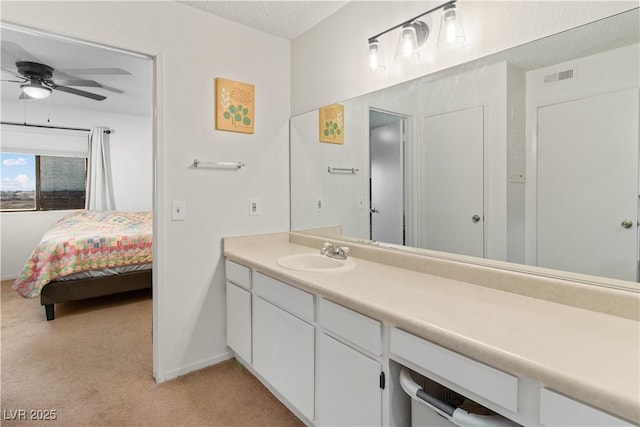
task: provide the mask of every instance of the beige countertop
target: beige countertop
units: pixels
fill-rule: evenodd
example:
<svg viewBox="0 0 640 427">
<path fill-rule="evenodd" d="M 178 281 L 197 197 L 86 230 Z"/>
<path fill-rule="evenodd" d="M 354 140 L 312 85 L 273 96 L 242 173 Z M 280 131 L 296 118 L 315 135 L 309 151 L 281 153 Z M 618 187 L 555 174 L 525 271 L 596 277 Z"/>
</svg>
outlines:
<svg viewBox="0 0 640 427">
<path fill-rule="evenodd" d="M 428 274 L 382 264 L 355 257 L 356 266 L 353 270 L 337 273 L 296 271 L 280 267 L 276 261 L 283 255 L 318 251 L 313 248 L 289 242 L 288 233 L 224 239 L 224 255 L 232 260 L 353 309 L 509 373 L 538 380 L 544 386 L 640 425 L 640 322 L 625 318 Z"/>
</svg>

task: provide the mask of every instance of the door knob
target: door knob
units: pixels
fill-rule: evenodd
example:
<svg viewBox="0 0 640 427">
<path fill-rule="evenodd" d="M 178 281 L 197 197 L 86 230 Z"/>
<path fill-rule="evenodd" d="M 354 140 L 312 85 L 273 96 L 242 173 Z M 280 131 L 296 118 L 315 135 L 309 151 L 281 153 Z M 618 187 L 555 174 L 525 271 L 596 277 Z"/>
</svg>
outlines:
<svg viewBox="0 0 640 427">
<path fill-rule="evenodd" d="M 372 213 L 379 213 L 379 211 L 377 209 L 373 208 L 371 208 L 370 211 Z"/>
<path fill-rule="evenodd" d="M 629 220 L 625 220 L 621 222 L 621 226 L 625 228 L 631 228 L 633 225 L 633 221 Z"/>
<path fill-rule="evenodd" d="M 479 222 L 481 218 L 480 216 L 476 214 L 477 215 L 472 216 L 471 220 L 475 223 Z"/>
</svg>

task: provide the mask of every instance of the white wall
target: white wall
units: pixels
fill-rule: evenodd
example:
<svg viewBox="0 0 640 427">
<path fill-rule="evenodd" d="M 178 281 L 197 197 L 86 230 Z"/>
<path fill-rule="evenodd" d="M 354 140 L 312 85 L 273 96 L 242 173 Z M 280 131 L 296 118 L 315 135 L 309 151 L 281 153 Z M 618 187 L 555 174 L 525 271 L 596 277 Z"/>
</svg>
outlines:
<svg viewBox="0 0 640 427">
<path fill-rule="evenodd" d="M 221 255 L 221 237 L 227 236 L 288 230 L 288 119 L 290 115 L 290 42 L 239 25 L 175 2 L 2 2 L 2 19 L 156 56 L 157 78 L 156 168 L 154 258 L 154 368 L 156 379 L 162 381 L 229 357 L 225 333 L 225 317 L 224 270 Z M 254 84 L 256 88 L 256 132 L 252 135 L 214 131 L 214 77 L 224 77 Z M 244 161 L 247 167 L 240 170 L 195 170 L 187 168 L 195 158 L 202 160 Z M 187 219 L 181 222 L 170 222 L 170 200 L 185 200 Z M 262 201 L 261 216 L 248 216 L 248 199 L 256 197 Z"/>
<path fill-rule="evenodd" d="M 418 2 L 408 1 L 352 1 L 329 18 L 293 41 L 292 46 L 292 111 L 294 115 L 350 98 L 475 59 L 638 6 L 636 1 L 496 1 L 490 2 L 469 0 L 457 2 L 467 37 L 467 44 L 457 49 L 449 50 L 436 47 L 440 13 L 433 13 L 424 18 L 433 33 L 420 49 L 421 56 L 417 62 L 404 65 L 393 60 L 398 31 L 391 32 L 379 38 L 386 68 L 384 72 L 372 72 L 367 67 L 367 42 L 368 38 L 442 3 L 441 1 Z"/>
</svg>

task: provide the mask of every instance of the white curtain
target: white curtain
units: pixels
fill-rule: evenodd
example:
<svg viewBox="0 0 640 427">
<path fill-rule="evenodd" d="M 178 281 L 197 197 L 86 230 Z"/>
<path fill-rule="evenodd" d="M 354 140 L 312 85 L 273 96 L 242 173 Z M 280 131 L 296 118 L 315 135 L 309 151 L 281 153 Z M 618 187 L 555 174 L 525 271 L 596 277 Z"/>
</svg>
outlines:
<svg viewBox="0 0 640 427">
<path fill-rule="evenodd" d="M 104 132 L 109 129 L 102 127 L 96 127 L 91 130 L 89 137 L 89 159 L 86 198 L 86 209 L 91 210 L 115 210 L 115 202 L 114 198 L 109 147 L 109 134 Z"/>
</svg>

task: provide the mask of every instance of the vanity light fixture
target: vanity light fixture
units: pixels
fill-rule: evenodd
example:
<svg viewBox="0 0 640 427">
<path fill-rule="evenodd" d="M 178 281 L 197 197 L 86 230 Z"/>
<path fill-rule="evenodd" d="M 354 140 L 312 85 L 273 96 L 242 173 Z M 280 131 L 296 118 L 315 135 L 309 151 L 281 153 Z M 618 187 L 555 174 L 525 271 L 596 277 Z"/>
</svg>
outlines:
<svg viewBox="0 0 640 427">
<path fill-rule="evenodd" d="M 384 68 L 380 61 L 380 46 L 378 38 L 383 35 L 396 29 L 401 28 L 401 32 L 398 42 L 395 56 L 396 60 L 411 60 L 419 57 L 418 48 L 427 40 L 429 33 L 429 28 L 426 23 L 417 19 L 433 12 L 442 9 L 443 13 L 441 20 L 438 45 L 445 43 L 460 43 L 465 41 L 465 37 L 460 18 L 455 4 L 457 0 L 451 0 L 388 29 L 368 39 L 369 49 L 369 67 L 373 70 L 383 70 Z"/>
</svg>

